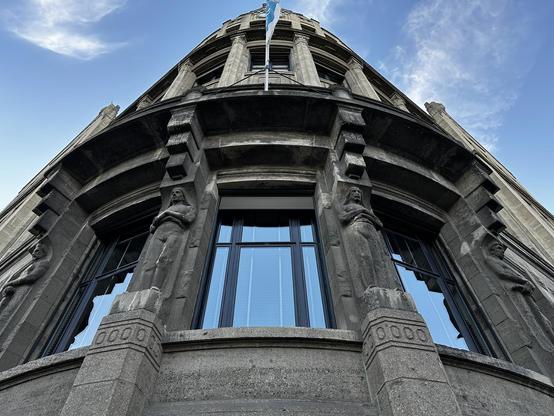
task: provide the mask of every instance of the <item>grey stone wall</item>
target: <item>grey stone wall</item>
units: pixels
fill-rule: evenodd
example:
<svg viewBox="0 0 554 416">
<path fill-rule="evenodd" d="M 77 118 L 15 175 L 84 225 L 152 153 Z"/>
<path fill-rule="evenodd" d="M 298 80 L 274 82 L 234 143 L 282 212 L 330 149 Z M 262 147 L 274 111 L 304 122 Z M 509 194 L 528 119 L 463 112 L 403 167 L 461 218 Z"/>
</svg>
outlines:
<svg viewBox="0 0 554 416">
<path fill-rule="evenodd" d="M 290 14 L 291 30 L 281 31 L 279 41 L 294 47 L 294 77 L 308 85 L 281 85 L 264 94 L 254 82 L 232 87 L 248 70 L 248 46 L 259 44 L 258 31 L 248 27 L 257 16 L 249 14 L 232 21 L 194 50 L 172 76 L 161 80 L 115 121 L 107 112 L 90 125 L 105 128 L 85 136 L 50 166 L 28 194 L 25 212 L 10 211 L 8 217 L 19 221 L 0 223 L 0 232 L 8 231 L 10 242 L 1 246 L 0 273 L 5 285 L 40 268 L 40 277 L 3 292 L 0 307 L 0 371 L 0 394 L 4 394 L 10 411 L 21 401 L 32 416 L 43 406 L 46 415 L 166 415 L 234 412 L 238 414 L 379 415 L 533 414 L 541 415 L 552 396 L 554 338 L 547 323 L 553 319 L 552 266 L 547 258 L 507 232 L 492 170 L 457 140 L 448 135 L 382 79 L 378 90 L 372 87 L 378 76 L 340 43 L 329 39 L 316 22 Z M 246 329 L 192 330 L 202 293 L 221 196 L 230 193 L 255 194 L 276 192 L 313 196 L 336 330 Z M 504 361 L 481 359 L 471 354 L 449 352 L 432 344 L 428 327 L 402 289 L 379 230 L 391 216 L 434 237 L 491 354 Z M 151 235 L 142 252 L 128 292 L 119 297 L 88 350 L 37 361 L 55 339 L 55 331 L 84 276 L 104 235 L 145 214 L 154 218 Z M 323 48 L 351 69 L 346 79 L 357 88 L 321 88 L 312 53 Z M 219 89 L 192 88 L 199 64 L 230 49 Z M 40 260 L 25 253 L 39 240 L 47 247 L 47 257 Z M 182 218 L 170 227 L 159 227 L 171 215 Z M 53 389 L 60 390 L 54 401 L 44 404 Z M 301 25 L 311 25 L 316 32 L 307 34 Z M 226 31 L 238 23 L 239 33 Z"/>
</svg>

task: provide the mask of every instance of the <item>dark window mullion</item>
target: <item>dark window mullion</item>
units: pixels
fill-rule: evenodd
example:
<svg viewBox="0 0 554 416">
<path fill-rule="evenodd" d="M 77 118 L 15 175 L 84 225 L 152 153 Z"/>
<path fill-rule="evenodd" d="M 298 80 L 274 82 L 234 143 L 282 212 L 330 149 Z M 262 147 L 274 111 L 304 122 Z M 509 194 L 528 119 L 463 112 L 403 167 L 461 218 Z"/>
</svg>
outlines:
<svg viewBox="0 0 554 416">
<path fill-rule="evenodd" d="M 307 293 L 304 271 L 303 258 L 300 230 L 300 221 L 296 218 L 292 218 L 290 221 L 291 240 L 293 240 L 292 253 L 293 276 L 294 284 L 295 309 L 296 323 L 299 327 L 310 327 Z"/>
<path fill-rule="evenodd" d="M 88 287 L 84 292 L 76 306 L 76 309 L 71 313 L 71 317 L 56 349 L 55 353 L 62 352 L 68 348 L 70 340 L 75 334 L 76 329 L 84 318 L 88 319 L 88 315 L 85 317 L 83 316 L 87 306 L 90 301 L 98 283 L 98 280 L 94 279 L 89 282 Z"/>
<path fill-rule="evenodd" d="M 441 275 L 433 271 L 427 270 L 428 269 L 423 269 L 408 263 L 395 259 L 392 256 L 391 259 L 394 263 L 412 271 L 424 274 L 440 279 Z"/>
<path fill-rule="evenodd" d="M 240 260 L 240 242 L 242 239 L 242 234 L 244 221 L 243 218 L 236 218 L 233 222 L 233 227 L 231 237 L 231 248 L 230 248 L 223 293 L 222 307 L 220 313 L 219 327 L 233 327 L 234 310 L 236 298 L 236 293 L 238 277 L 238 271 Z"/>
</svg>

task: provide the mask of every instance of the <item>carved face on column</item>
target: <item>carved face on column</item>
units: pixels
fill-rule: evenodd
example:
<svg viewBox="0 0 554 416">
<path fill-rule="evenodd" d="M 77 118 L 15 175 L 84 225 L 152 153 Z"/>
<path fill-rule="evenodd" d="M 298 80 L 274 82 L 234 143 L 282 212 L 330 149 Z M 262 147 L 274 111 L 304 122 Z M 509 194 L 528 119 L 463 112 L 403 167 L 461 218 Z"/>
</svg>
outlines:
<svg viewBox="0 0 554 416">
<path fill-rule="evenodd" d="M 504 254 L 506 250 L 506 246 L 498 242 L 493 242 L 489 247 L 488 252 L 489 250 L 490 255 L 499 259 L 504 259 Z"/>
<path fill-rule="evenodd" d="M 187 203 L 186 197 L 183 189 L 181 188 L 174 188 L 171 193 L 170 200 L 170 205 L 174 205 L 178 203 Z"/>
<path fill-rule="evenodd" d="M 356 187 L 352 187 L 349 191 L 347 198 L 347 203 L 353 203 L 357 204 L 362 205 L 362 192 L 360 188 Z"/>
<path fill-rule="evenodd" d="M 31 254 L 34 259 L 37 260 L 46 257 L 46 248 L 43 242 L 38 242 Z"/>
</svg>

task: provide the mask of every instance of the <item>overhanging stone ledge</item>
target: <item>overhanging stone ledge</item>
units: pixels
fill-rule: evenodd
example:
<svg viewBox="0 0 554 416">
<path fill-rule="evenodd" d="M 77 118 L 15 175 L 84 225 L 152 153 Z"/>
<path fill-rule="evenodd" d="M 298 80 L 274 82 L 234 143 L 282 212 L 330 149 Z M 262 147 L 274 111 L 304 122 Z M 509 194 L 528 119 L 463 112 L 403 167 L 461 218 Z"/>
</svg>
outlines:
<svg viewBox="0 0 554 416">
<path fill-rule="evenodd" d="M 527 387 L 533 388 L 541 392 L 554 397 L 554 383 L 548 377 L 536 372 L 509 362 L 473 352 L 457 349 L 438 344 L 436 346 L 442 362 L 446 366 L 462 368 L 472 372 L 479 372 L 520 384 Z"/>
<path fill-rule="evenodd" d="M 288 348 L 299 348 L 334 349 L 361 352 L 362 346 L 360 335 L 357 331 L 305 328 L 220 328 L 216 329 L 178 331 L 166 333 L 161 341 L 165 352 L 169 352 L 193 349 L 205 349 L 220 348 L 223 344 L 226 347 L 261 346 L 265 347 L 270 346 Z"/>
</svg>

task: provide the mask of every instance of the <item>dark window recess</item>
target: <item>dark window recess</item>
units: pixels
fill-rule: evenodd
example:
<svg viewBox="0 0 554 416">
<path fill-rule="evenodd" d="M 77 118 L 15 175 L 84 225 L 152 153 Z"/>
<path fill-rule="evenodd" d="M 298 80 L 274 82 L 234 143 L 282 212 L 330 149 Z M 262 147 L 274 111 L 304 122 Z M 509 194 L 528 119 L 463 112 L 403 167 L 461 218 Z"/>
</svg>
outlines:
<svg viewBox="0 0 554 416">
<path fill-rule="evenodd" d="M 238 31 L 240 27 L 240 25 L 233 25 L 235 26 L 231 26 L 226 29 L 226 33 L 232 33 Z"/>
<path fill-rule="evenodd" d="M 332 327 L 332 319 L 330 315 L 328 289 L 322 273 L 315 225 L 311 213 L 294 211 L 288 212 L 278 211 L 226 211 L 220 217 L 215 244 L 197 326 L 204 329 L 222 327 Z"/>
<path fill-rule="evenodd" d="M 266 21 L 264 20 L 255 20 L 251 22 L 250 23 L 250 28 L 253 29 L 265 29 L 266 23 Z"/>
<path fill-rule="evenodd" d="M 303 31 L 311 32 L 312 33 L 316 33 L 316 29 L 314 27 L 307 25 L 301 24 L 301 27 Z"/>
<path fill-rule="evenodd" d="M 274 50 L 270 50 L 270 68 L 276 71 L 290 71 L 290 50 L 282 50 L 276 49 Z M 251 71 L 257 71 L 261 70 L 265 68 L 265 50 L 251 50 L 250 53 L 251 62 L 250 63 L 250 67 Z"/>
<path fill-rule="evenodd" d="M 293 27 L 292 26 L 292 22 L 290 21 L 283 20 L 279 20 L 276 26 L 276 28 L 281 28 L 285 29 Z"/>
<path fill-rule="evenodd" d="M 490 351 L 475 323 L 451 273 L 435 247 L 421 239 L 386 230 L 385 234 L 390 253 L 405 291 L 411 294 L 416 304 L 418 310 L 425 320 L 435 343 L 446 345 L 455 348 L 490 354 Z"/>
<path fill-rule="evenodd" d="M 344 81 L 344 76 L 337 72 L 325 66 L 318 63 L 316 63 L 316 67 L 318 74 L 321 80 L 322 79 L 328 81 L 335 84 L 342 84 Z"/>
<path fill-rule="evenodd" d="M 103 317 L 107 315 L 116 296 L 126 291 L 132 278 L 134 269 L 137 263 L 142 250 L 148 236 L 148 232 L 141 232 L 129 237 L 119 237 L 105 244 L 96 258 L 91 269 L 77 290 L 77 293 L 60 324 L 45 355 L 57 353 L 90 345 Z"/>
<path fill-rule="evenodd" d="M 220 66 L 214 69 L 212 69 L 205 73 L 199 76 L 196 81 L 198 85 L 204 85 L 216 80 L 220 79 L 224 69 L 224 65 L 220 65 Z"/>
</svg>

